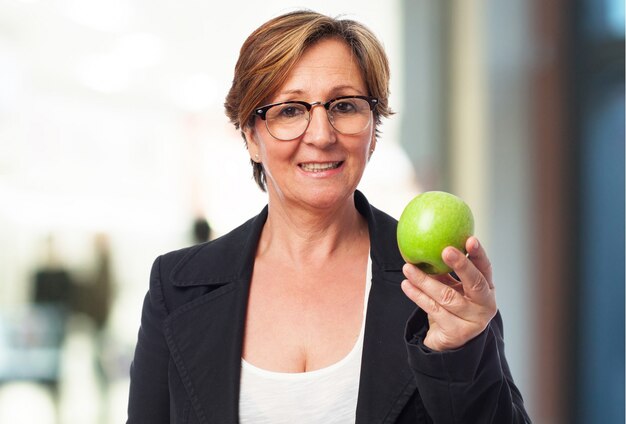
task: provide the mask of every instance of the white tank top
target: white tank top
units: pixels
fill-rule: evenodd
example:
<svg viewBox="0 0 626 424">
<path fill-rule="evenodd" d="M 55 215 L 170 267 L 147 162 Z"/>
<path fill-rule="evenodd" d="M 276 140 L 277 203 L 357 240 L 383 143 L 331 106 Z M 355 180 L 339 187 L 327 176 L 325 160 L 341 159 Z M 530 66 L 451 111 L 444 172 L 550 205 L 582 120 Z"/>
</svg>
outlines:
<svg viewBox="0 0 626 424">
<path fill-rule="evenodd" d="M 339 361 L 327 367 L 309 372 L 297 373 L 274 372 L 258 368 L 242 359 L 239 410 L 240 424 L 291 424 L 295 423 L 304 424 L 341 424 L 354 423 L 355 419 L 367 305 L 367 301 L 371 285 L 371 259 L 368 254 L 367 274 L 361 330 L 357 341 L 351 351 Z"/>
</svg>

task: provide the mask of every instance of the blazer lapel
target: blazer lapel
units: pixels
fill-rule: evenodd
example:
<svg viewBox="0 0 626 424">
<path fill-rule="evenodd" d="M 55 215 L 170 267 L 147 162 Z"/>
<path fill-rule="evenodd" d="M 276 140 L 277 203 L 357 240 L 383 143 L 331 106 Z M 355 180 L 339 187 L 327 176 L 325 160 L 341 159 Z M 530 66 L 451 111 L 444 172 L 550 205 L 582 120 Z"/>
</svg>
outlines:
<svg viewBox="0 0 626 424">
<path fill-rule="evenodd" d="M 200 423 L 237 423 L 241 356 L 249 285 L 259 236 L 267 215 L 267 208 L 262 213 L 232 233 L 238 235 L 205 246 L 206 251 L 200 251 L 190 258 L 183 259 L 172 272 L 172 281 L 175 286 L 196 289 L 202 293 L 172 312 L 164 324 L 164 332 L 174 362 L 195 413 Z"/>
<path fill-rule="evenodd" d="M 416 389 L 414 378 L 408 364 L 403 332 L 406 321 L 415 308 L 414 304 L 406 302 L 397 282 L 394 283 L 383 276 L 374 274 L 368 306 L 365 331 L 356 424 L 375 423 L 392 423 Z"/>
<path fill-rule="evenodd" d="M 266 207 L 262 213 L 231 233 L 236 235 L 211 243 L 187 256 L 173 269 L 171 277 L 173 286 L 180 288 L 186 299 L 164 322 L 164 332 L 175 366 L 191 402 L 191 406 L 200 423 L 237 423 L 242 346 L 249 287 L 259 236 L 267 216 Z M 367 219 L 370 232 L 373 277 L 368 305 L 356 419 L 356 423 L 392 423 L 416 389 L 413 376 L 408 366 L 404 337 L 404 325 L 416 306 L 401 292 L 400 282 L 404 278 L 400 269 L 404 263 L 398 251 L 395 239 L 395 220 L 372 207 L 361 193 L 357 192 L 354 197 L 357 208 Z"/>
<path fill-rule="evenodd" d="M 357 209 L 366 217 L 369 225 L 373 272 L 371 289 L 368 303 L 356 419 L 356 424 L 375 423 L 393 423 L 415 391 L 416 386 L 412 372 L 408 365 L 404 333 L 405 323 L 417 306 L 405 296 L 400 287 L 400 282 L 405 278 L 402 272 L 404 261 L 399 253 L 395 236 L 396 228 L 395 220 L 370 206 L 361 193 L 357 192 L 355 197 Z"/>
<path fill-rule="evenodd" d="M 168 318 L 165 324 L 165 334 L 173 360 L 190 399 L 194 410 L 201 423 L 217 422 L 224 423 L 237 423 L 237 403 L 239 383 L 239 372 L 243 331 L 242 325 L 246 296 L 244 286 L 233 281 L 194 301 L 193 304 L 177 311 Z"/>
</svg>

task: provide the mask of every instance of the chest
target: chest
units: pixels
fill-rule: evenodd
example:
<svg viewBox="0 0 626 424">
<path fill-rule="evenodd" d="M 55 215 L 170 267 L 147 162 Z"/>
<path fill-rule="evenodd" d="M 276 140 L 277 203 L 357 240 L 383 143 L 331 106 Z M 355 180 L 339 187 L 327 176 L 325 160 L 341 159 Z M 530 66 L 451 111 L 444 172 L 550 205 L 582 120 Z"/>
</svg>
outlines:
<svg viewBox="0 0 626 424">
<path fill-rule="evenodd" d="M 316 370 L 331 365 L 347 355 L 356 343 L 362 328 L 365 306 L 366 283 L 368 272 L 367 262 L 360 267 L 342 271 L 306 273 L 293 272 L 287 269 L 280 270 L 273 267 L 255 267 L 249 296 L 244 336 L 243 355 L 247 361 L 261 368 L 282 372 L 299 372 Z"/>
</svg>

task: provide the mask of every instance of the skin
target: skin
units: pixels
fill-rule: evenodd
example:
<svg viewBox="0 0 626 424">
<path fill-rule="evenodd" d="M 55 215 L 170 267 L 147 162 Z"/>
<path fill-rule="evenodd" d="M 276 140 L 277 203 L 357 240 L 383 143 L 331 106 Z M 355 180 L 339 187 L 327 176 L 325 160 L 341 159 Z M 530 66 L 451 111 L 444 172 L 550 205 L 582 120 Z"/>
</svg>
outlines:
<svg viewBox="0 0 626 424">
<path fill-rule="evenodd" d="M 303 372 L 325 367 L 340 360 L 352 349 L 360 331 L 363 315 L 363 302 L 369 243 L 366 221 L 355 209 L 353 196 L 376 142 L 374 123 L 361 133 L 348 136 L 336 132 L 330 124 L 323 106 L 312 109 L 310 126 L 301 137 L 290 141 L 278 141 L 269 134 L 262 120 L 256 119 L 254 127 L 245 130 L 250 157 L 262 163 L 266 174 L 269 212 L 258 246 L 250 290 L 243 354 L 245 360 L 261 368 L 282 372 Z M 325 101 L 343 95 L 367 95 L 368 91 L 360 71 L 345 42 L 329 38 L 311 46 L 291 71 L 284 85 L 270 98 L 268 103 L 292 100 Z M 340 162 L 336 169 L 314 173 L 305 165 L 312 163 L 322 164 Z"/>
<path fill-rule="evenodd" d="M 337 133 L 329 123 L 324 108 L 319 106 L 312 110 L 310 125 L 304 135 L 292 141 L 277 142 L 267 131 L 263 121 L 257 118 L 254 128 L 245 131 L 251 158 L 262 163 L 266 174 L 270 207 L 287 209 L 308 210 L 316 216 L 344 206 L 341 202 L 349 202 L 361 178 L 371 150 L 375 148 L 376 139 L 373 124 L 360 134 L 348 136 Z M 324 101 L 343 95 L 367 95 L 367 89 L 360 72 L 347 47 L 342 41 L 332 39 L 322 41 L 310 47 L 292 71 L 288 79 L 278 92 L 269 99 L 270 103 L 292 100 L 304 100 L 309 102 Z M 322 163 L 343 160 L 342 168 L 333 172 L 319 173 L 305 172 L 300 165 L 304 163 Z"/>
<path fill-rule="evenodd" d="M 358 336 L 362 320 L 362 309 L 369 240 L 366 223 L 355 209 L 353 195 L 376 143 L 374 125 L 359 134 L 348 136 L 337 133 L 330 124 L 322 107 L 315 107 L 312 112 L 310 125 L 302 137 L 289 141 L 277 141 L 267 131 L 263 122 L 257 118 L 254 127 L 245 130 L 250 157 L 263 164 L 267 179 L 269 213 L 259 244 L 252 279 L 243 349 L 244 359 L 261 368 L 282 372 L 303 372 L 325 367 L 343 358 L 351 349 Z M 492 282 L 490 260 L 474 236 L 467 241 L 468 257 L 450 246 L 443 251 L 443 259 L 462 280 L 460 284 L 448 276 L 431 277 L 408 263 L 403 270 L 407 279 L 401 284 L 403 292 L 428 314 L 430 326 L 424 342 L 427 347 L 439 351 L 458 348 L 482 332 L 496 313 L 495 290 Z M 291 72 L 285 84 L 269 99 L 269 103 L 291 100 L 326 101 L 337 96 L 368 94 L 363 78 L 346 45 L 338 40 L 323 40 L 310 47 Z M 322 172 L 311 172 L 302 164 L 340 162 L 339 168 Z"/>
<path fill-rule="evenodd" d="M 405 264 L 402 270 L 407 278 L 401 285 L 403 292 L 428 314 L 429 329 L 424 340 L 425 345 L 436 352 L 459 348 L 478 335 L 485 329 L 496 313 L 495 289 L 492 278 L 491 264 L 484 250 L 476 237 L 472 236 L 466 241 L 467 256 L 454 247 L 447 247 L 442 253 L 443 261 L 451 267 L 462 281 L 455 281 L 450 275 L 432 276 L 426 274 L 413 265 Z"/>
</svg>

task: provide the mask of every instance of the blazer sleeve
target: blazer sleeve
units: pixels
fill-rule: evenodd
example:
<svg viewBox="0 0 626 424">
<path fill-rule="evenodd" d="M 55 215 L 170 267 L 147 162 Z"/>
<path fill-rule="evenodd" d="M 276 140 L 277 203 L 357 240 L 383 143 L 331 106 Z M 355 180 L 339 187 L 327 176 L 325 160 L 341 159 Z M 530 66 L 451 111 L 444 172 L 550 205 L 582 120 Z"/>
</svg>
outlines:
<svg viewBox="0 0 626 424">
<path fill-rule="evenodd" d="M 169 423 L 169 399 L 168 376 L 169 352 L 163 333 L 163 321 L 167 315 L 167 309 L 164 301 L 161 283 L 160 268 L 160 257 L 155 260 L 152 268 L 150 278 L 150 287 L 143 304 L 141 322 L 134 357 L 130 371 L 130 385 L 127 424 L 152 423 L 150 424 Z"/>
<path fill-rule="evenodd" d="M 419 308 L 408 321 L 405 334 L 407 345 L 409 364 L 415 376 L 418 389 L 426 410 L 435 424 L 485 423 L 502 424 L 531 423 L 525 410 L 520 392 L 514 383 L 504 353 L 503 328 L 502 320 L 499 311 L 484 332 L 459 349 L 443 352 L 434 352 L 423 344 L 428 326 L 427 315 Z"/>
</svg>

